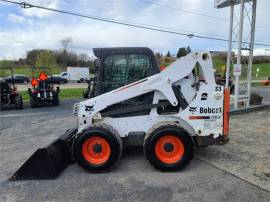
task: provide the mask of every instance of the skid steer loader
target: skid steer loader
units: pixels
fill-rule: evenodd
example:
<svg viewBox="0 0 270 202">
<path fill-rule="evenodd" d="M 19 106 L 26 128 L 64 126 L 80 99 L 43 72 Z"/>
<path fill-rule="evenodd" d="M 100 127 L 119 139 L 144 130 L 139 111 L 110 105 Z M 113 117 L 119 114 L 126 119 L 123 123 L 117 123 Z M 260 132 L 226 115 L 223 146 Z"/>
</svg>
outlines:
<svg viewBox="0 0 270 202">
<path fill-rule="evenodd" d="M 65 134 L 47 147 L 37 150 L 10 179 L 14 180 L 27 179 L 47 179 L 56 178 L 66 166 L 74 161 L 80 166 L 89 172 L 104 172 L 112 169 L 122 157 L 123 146 L 138 145 L 143 146 L 145 155 L 149 162 L 158 170 L 169 171 L 181 170 L 190 162 L 193 156 L 193 146 L 205 146 L 213 144 L 223 144 L 228 142 L 229 118 L 229 91 L 222 86 L 216 84 L 214 74 L 211 55 L 207 52 L 192 52 L 177 60 L 160 73 L 148 77 L 87 100 L 74 104 L 73 112 L 77 117 L 79 127 L 67 130 Z M 141 97 L 144 99 L 136 99 L 136 103 L 126 105 L 126 101 Z"/>
</svg>

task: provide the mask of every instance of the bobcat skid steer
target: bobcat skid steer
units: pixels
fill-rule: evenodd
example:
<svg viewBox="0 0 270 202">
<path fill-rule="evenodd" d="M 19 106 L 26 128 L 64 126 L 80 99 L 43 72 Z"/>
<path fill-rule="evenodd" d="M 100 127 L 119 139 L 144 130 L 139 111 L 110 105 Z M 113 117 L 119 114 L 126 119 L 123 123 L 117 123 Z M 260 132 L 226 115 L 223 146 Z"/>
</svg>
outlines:
<svg viewBox="0 0 270 202">
<path fill-rule="evenodd" d="M 75 103 L 73 111 L 78 121 L 78 127 L 70 130 L 49 146 L 36 151 L 11 178 L 11 180 L 30 179 L 47 179 L 56 178 L 65 167 L 74 161 L 85 170 L 92 172 L 104 172 L 112 169 L 122 157 L 123 146 L 138 145 L 143 146 L 144 152 L 147 159 L 157 170 L 170 171 L 181 170 L 189 163 L 193 156 L 193 146 L 205 146 L 213 144 L 223 144 L 228 142 L 229 112 L 229 91 L 222 86 L 216 84 L 214 74 L 211 55 L 207 52 L 191 52 L 173 63 L 159 73 L 79 103 Z M 123 101 L 146 96 L 151 101 L 141 104 L 138 100 L 137 104 L 126 106 Z"/>
</svg>

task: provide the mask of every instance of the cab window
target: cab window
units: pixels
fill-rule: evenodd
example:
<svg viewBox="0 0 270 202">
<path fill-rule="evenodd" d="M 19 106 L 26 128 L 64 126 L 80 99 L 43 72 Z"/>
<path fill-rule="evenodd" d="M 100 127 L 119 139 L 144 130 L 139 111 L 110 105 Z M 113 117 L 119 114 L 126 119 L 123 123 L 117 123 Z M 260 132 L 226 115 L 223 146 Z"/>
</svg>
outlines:
<svg viewBox="0 0 270 202">
<path fill-rule="evenodd" d="M 134 55 L 116 55 L 108 56 L 104 61 L 104 69 L 102 81 L 103 85 L 103 93 L 107 92 L 128 84 L 136 81 L 140 80 L 149 76 L 150 70 L 151 65 L 149 57 L 145 55 L 138 55 L 132 54 Z"/>
</svg>

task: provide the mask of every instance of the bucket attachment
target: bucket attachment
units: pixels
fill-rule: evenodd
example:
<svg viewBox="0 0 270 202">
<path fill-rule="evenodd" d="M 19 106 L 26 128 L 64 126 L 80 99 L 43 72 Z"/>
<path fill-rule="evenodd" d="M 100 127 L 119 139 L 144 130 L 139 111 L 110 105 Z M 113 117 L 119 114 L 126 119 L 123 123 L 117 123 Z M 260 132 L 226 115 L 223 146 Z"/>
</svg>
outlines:
<svg viewBox="0 0 270 202">
<path fill-rule="evenodd" d="M 9 180 L 23 180 L 44 179 L 53 179 L 57 178 L 60 173 L 70 164 L 73 162 L 70 146 L 75 135 L 78 129 L 71 129 L 66 131 L 64 135 L 61 136 L 51 144 L 44 148 L 39 149 L 19 168 L 13 175 Z"/>
</svg>

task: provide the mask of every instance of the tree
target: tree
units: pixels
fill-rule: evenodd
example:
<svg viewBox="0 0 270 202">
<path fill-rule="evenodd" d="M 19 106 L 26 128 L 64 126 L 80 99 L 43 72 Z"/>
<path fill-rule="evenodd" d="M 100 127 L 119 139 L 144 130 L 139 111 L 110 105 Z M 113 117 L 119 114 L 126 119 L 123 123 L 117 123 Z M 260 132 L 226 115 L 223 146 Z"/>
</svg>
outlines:
<svg viewBox="0 0 270 202">
<path fill-rule="evenodd" d="M 28 52 L 27 53 L 26 59 L 26 63 L 32 66 L 34 66 L 36 62 L 36 60 L 40 52 L 44 50 L 39 49 L 35 49 L 33 50 L 32 50 Z"/>
<path fill-rule="evenodd" d="M 69 37 L 62 39 L 61 42 L 64 52 L 67 52 L 68 47 L 70 46 L 72 42 L 72 38 L 70 37 Z"/>
<path fill-rule="evenodd" d="M 155 53 L 155 55 L 156 59 L 160 59 L 161 58 L 161 54 L 159 52 Z"/>
<path fill-rule="evenodd" d="M 186 49 L 185 47 L 179 48 L 177 55 L 177 59 L 178 58 L 182 57 L 186 55 L 190 52 L 191 52 L 189 45 Z"/>
<path fill-rule="evenodd" d="M 44 50 L 40 52 L 37 57 L 35 64 L 36 67 L 53 67 L 57 66 L 56 58 L 51 51 L 48 50 Z"/>
<path fill-rule="evenodd" d="M 70 46 L 72 42 L 72 38 L 70 37 L 68 37 L 63 39 L 62 38 L 61 43 L 63 47 L 63 55 L 62 60 L 63 58 L 63 66 L 67 66 L 68 65 L 67 62 L 67 50 L 69 46 Z"/>
<path fill-rule="evenodd" d="M 171 57 L 170 51 L 168 51 L 166 55 L 166 57 Z"/>
</svg>

